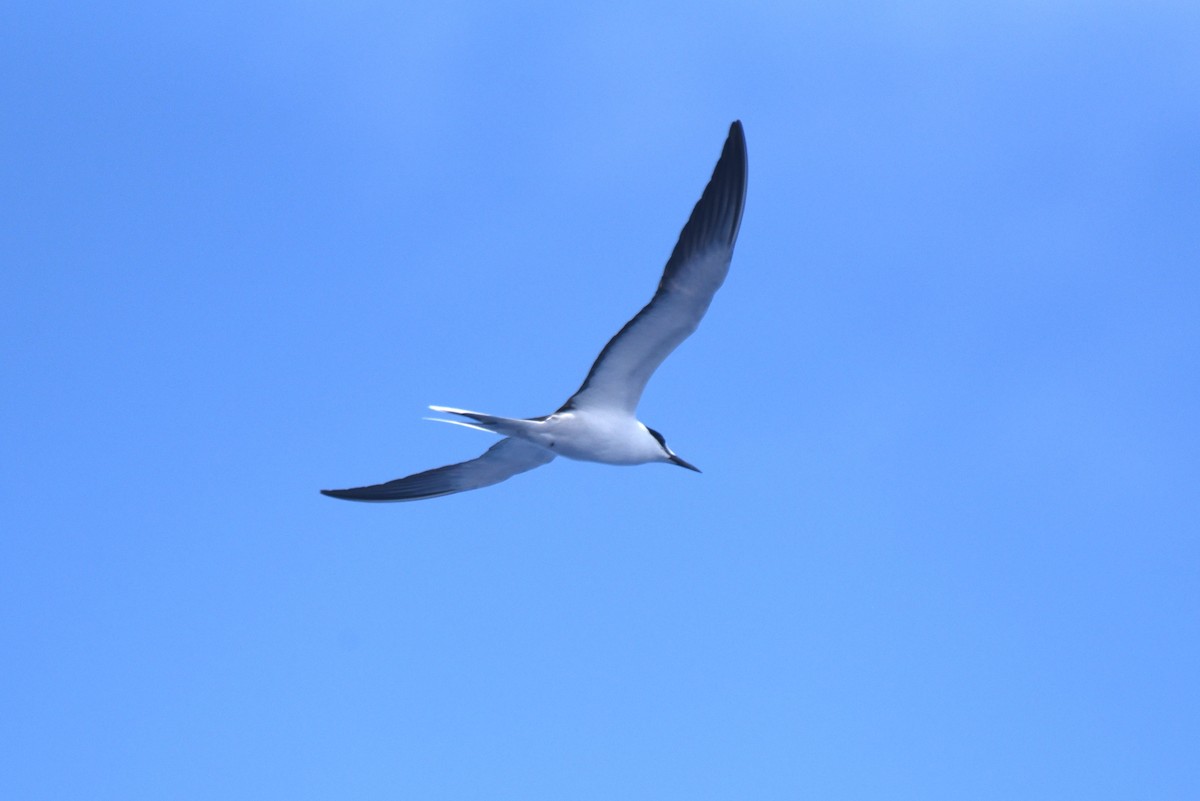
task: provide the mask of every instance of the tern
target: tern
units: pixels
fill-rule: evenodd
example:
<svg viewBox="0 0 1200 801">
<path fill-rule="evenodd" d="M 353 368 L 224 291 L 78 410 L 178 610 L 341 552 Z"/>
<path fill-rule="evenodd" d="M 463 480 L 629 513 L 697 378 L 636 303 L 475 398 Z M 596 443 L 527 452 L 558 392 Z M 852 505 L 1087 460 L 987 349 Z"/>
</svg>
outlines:
<svg viewBox="0 0 1200 801">
<path fill-rule="evenodd" d="M 741 221 L 747 187 L 747 154 L 742 124 L 734 121 L 712 176 L 681 232 L 653 297 L 603 348 L 579 390 L 551 415 L 526 419 L 508 418 L 442 406 L 430 406 L 432 410 L 466 419 L 440 420 L 504 436 L 477 459 L 432 469 L 381 484 L 320 492 L 330 497 L 360 501 L 408 501 L 438 497 L 492 485 L 551 462 L 556 456 L 615 465 L 667 463 L 701 472 L 672 451 L 661 434 L 637 420 L 636 409 L 649 378 L 667 356 L 696 329 L 727 274 Z"/>
</svg>

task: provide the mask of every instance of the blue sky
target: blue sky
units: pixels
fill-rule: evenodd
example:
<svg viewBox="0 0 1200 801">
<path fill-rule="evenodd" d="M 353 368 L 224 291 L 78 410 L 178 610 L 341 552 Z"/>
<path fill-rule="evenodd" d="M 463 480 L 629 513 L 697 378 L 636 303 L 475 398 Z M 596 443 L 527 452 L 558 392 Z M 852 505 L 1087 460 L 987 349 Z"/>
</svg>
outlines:
<svg viewBox="0 0 1200 801">
<path fill-rule="evenodd" d="M 300 3 L 30 4 L 5 14 L 0 62 L 0 257 L 5 268 L 1 361 L 0 797 L 30 799 L 613 799 L 1191 799 L 1200 796 L 1200 370 L 1200 6 L 1184 3 L 863 3 L 657 4 Z M 700 330 L 657 373 L 639 411 L 701 475 L 660 465 L 623 469 L 561 461 L 488 490 L 420 503 L 372 506 L 331 501 L 316 489 L 381 481 L 480 453 L 491 438 L 420 421 L 429 402 L 517 416 L 548 413 L 574 390 L 604 342 L 646 299 L 735 118 L 744 120 L 752 172 L 746 214 L 731 274 Z"/>
</svg>

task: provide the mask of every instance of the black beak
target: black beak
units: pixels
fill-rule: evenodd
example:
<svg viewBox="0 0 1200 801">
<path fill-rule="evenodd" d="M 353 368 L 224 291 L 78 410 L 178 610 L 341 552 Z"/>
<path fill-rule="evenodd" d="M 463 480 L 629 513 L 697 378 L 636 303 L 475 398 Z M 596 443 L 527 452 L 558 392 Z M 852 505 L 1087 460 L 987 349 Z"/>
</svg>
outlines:
<svg viewBox="0 0 1200 801">
<path fill-rule="evenodd" d="M 670 454 L 670 460 L 672 463 L 698 473 L 702 472 L 696 467 L 674 454 Z"/>
</svg>

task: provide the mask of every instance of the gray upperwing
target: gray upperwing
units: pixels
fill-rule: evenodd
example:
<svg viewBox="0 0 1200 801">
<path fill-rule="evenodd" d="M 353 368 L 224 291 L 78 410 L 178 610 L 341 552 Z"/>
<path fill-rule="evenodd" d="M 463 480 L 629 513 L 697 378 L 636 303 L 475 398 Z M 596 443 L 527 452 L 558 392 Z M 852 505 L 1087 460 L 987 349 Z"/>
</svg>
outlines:
<svg viewBox="0 0 1200 801">
<path fill-rule="evenodd" d="M 341 490 L 321 490 L 322 494 L 335 498 L 360 501 L 409 501 L 436 497 L 489 486 L 552 461 L 556 457 L 551 451 L 523 440 L 508 438 L 497 443 L 476 459 L 433 469 L 381 484 Z"/>
<path fill-rule="evenodd" d="M 740 120 L 733 122 L 720 157 L 709 182 L 680 235 L 652 300 L 606 344 L 579 390 L 567 402 L 562 409 L 594 407 L 618 408 L 633 414 L 650 377 L 670 353 L 696 329 L 727 274 L 742 216 L 747 186 L 747 160 L 745 138 Z"/>
</svg>

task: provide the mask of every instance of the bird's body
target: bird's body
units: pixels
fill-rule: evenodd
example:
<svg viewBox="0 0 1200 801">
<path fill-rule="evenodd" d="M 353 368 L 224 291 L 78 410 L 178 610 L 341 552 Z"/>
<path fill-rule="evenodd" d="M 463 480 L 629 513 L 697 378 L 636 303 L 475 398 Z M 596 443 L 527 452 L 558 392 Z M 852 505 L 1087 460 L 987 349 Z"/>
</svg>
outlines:
<svg viewBox="0 0 1200 801">
<path fill-rule="evenodd" d="M 433 410 L 462 416 L 475 421 L 466 425 L 530 442 L 546 449 L 554 455 L 576 460 L 618 465 L 632 465 L 669 461 L 659 440 L 633 415 L 618 409 L 602 408 L 591 411 L 561 410 L 545 417 L 528 419 L 505 418 L 433 405 Z"/>
<path fill-rule="evenodd" d="M 741 122 L 734 122 L 712 177 L 680 235 L 652 300 L 612 338 L 602 351 L 579 390 L 558 411 L 540 418 L 516 419 L 439 406 L 429 407 L 462 419 L 445 421 L 505 436 L 477 459 L 437 468 L 378 485 L 341 490 L 322 490 L 323 494 L 348 500 L 393 501 L 429 498 L 487 486 L 552 461 L 556 456 L 615 465 L 634 465 L 665 461 L 700 472 L 673 452 L 660 434 L 639 421 L 635 411 L 647 381 L 665 358 L 695 330 L 727 274 L 742 215 L 746 190 L 746 148 Z"/>
</svg>

